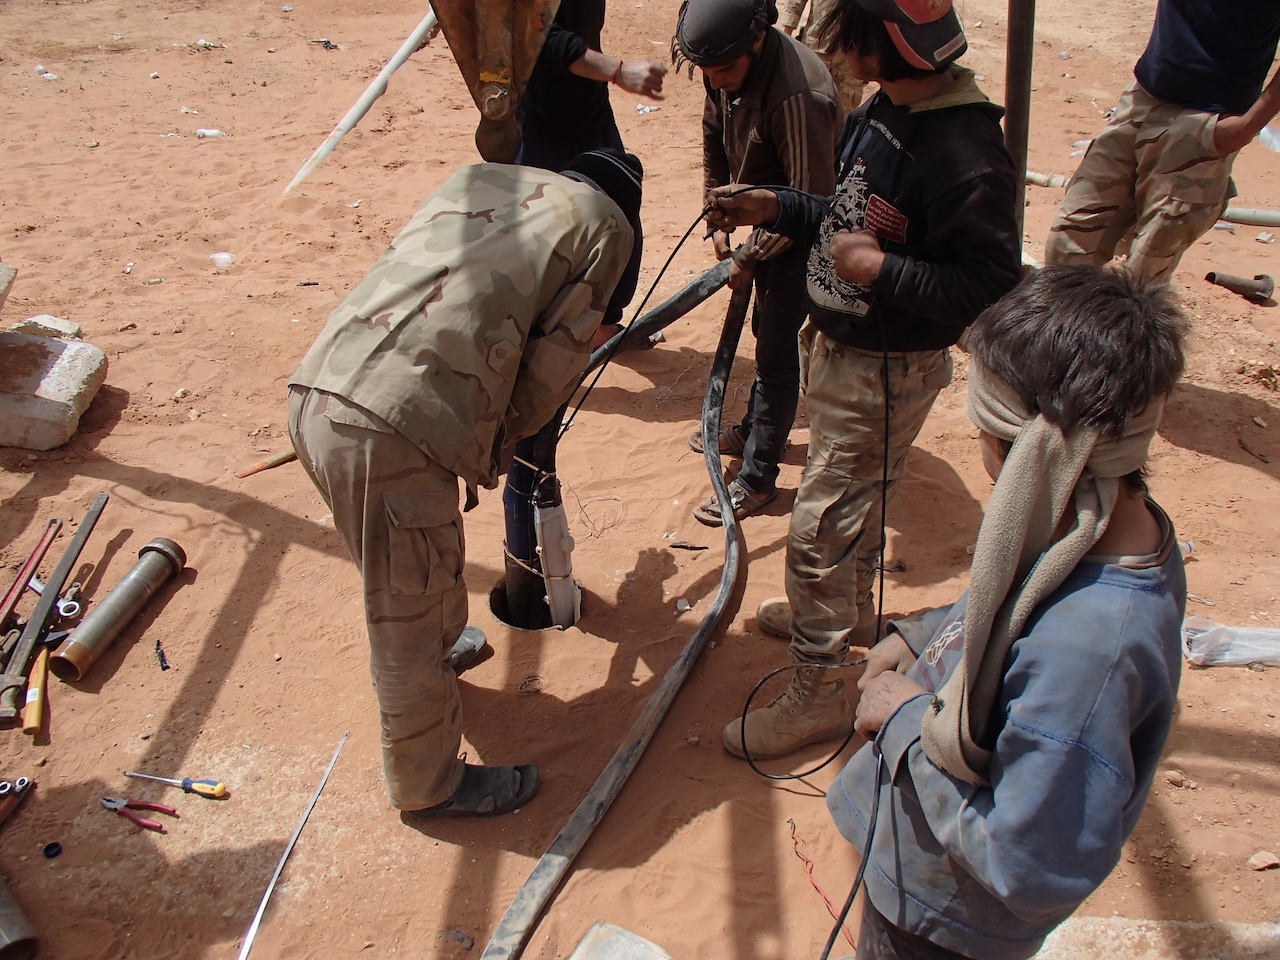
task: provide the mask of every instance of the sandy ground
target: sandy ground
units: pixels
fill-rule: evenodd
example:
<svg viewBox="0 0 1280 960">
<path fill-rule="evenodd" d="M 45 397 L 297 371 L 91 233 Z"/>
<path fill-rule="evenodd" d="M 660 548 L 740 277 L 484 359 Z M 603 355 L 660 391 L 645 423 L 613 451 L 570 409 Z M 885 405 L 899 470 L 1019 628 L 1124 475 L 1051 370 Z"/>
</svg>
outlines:
<svg viewBox="0 0 1280 960">
<path fill-rule="evenodd" d="M 491 762 L 535 761 L 543 767 L 543 793 L 517 816 L 412 830 L 385 801 L 356 575 L 317 496 L 296 463 L 240 481 L 234 471 L 284 449 L 284 384 L 325 318 L 430 191 L 458 165 L 474 161 L 475 111 L 441 39 L 415 56 L 337 153 L 286 199 L 281 190 L 421 18 L 423 8 L 396 1 L 207 2 L 6 0 L 0 18 L 0 258 L 20 270 L 4 321 L 45 313 L 73 319 L 110 358 L 110 375 L 70 444 L 48 453 L 0 449 L 0 562 L 6 586 L 50 516 L 69 521 L 53 559 L 98 491 L 112 497 L 82 556 L 88 598 L 102 598 L 153 536 L 178 540 L 190 561 L 81 683 L 53 682 L 45 731 L 3 735 L 3 776 L 31 776 L 39 787 L 0 832 L 0 869 L 53 959 L 233 958 L 280 856 L 344 731 L 351 734 L 276 888 L 252 954 L 264 958 L 477 956 L 523 881 L 609 759 L 712 601 L 724 556 L 720 535 L 689 516 L 709 488 L 702 459 L 688 451 L 726 301 L 723 293 L 668 330 L 666 344 L 612 365 L 561 447 L 560 464 L 587 604 L 580 627 L 564 632 L 514 632 L 493 619 L 486 596 L 501 575 L 501 500 L 494 491 L 466 518 L 472 615 L 498 652 L 463 681 L 468 755 Z M 767 782 L 721 751 L 718 730 L 785 650 L 757 630 L 756 603 L 780 592 L 786 525 L 807 437 L 802 411 L 773 508 L 745 524 L 747 571 L 730 620 L 704 653 L 642 760 L 533 932 L 527 956 L 565 957 L 597 918 L 628 927 L 680 957 L 816 957 L 832 925 L 821 894 L 843 901 L 857 858 L 831 826 L 821 798 L 834 766 L 797 782 Z M 1244 227 L 1210 233 L 1188 255 L 1175 284 L 1194 320 L 1193 360 L 1154 445 L 1153 488 L 1197 550 L 1189 567 L 1193 611 L 1232 624 L 1275 625 L 1280 509 L 1277 313 L 1202 282 L 1205 272 L 1275 273 L 1275 250 Z M 1179 718 L 1148 810 L 1118 869 L 1082 910 L 1098 917 L 1256 921 L 1280 917 L 1280 871 L 1252 872 L 1245 862 L 1255 850 L 1280 848 L 1279 670 L 1186 670 Z M 891 517 L 886 613 L 947 601 L 961 590 L 989 484 L 980 468 L 959 375 L 925 426 Z M 1093 136 L 1123 86 L 1148 33 L 1153 1 L 1040 5 L 1030 169 L 1070 174 L 1076 142 Z M 646 285 L 698 213 L 700 84 L 671 74 L 661 111 L 638 115 L 634 97 L 614 96 L 625 141 L 646 163 Z M 605 47 L 624 56 L 666 56 L 677 0 L 614 3 Z M 968 0 L 969 63 L 997 100 L 1003 93 L 1005 4 Z M 1280 157 L 1252 144 L 1236 167 L 1242 206 L 1280 209 Z M 164 835 L 141 831 L 100 808 L 98 797 L 125 794 L 175 803 L 181 814 Z M 124 769 L 225 779 L 233 797 L 220 803 L 122 779 Z M 1062 191 L 1029 187 L 1026 241 L 1036 257 Z M 656 294 L 665 298 L 713 262 L 697 241 L 678 251 Z M 751 371 L 749 335 L 739 353 L 727 406 L 743 409 Z M 238 259 L 223 272 L 208 257 L 224 250 Z M 40 856 L 53 839 L 65 850 L 57 860 Z M 528 677 L 542 677 L 540 692 L 519 692 Z M 228 137 L 196 139 L 209 126 Z"/>
</svg>

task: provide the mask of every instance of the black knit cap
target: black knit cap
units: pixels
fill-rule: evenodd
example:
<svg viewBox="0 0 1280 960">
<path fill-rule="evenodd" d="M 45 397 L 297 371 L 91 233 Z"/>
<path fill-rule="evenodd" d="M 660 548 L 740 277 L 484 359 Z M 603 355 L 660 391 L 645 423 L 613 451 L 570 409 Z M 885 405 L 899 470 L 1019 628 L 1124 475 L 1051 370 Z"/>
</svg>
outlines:
<svg viewBox="0 0 1280 960">
<path fill-rule="evenodd" d="M 685 60 L 700 67 L 717 67 L 730 63 L 750 51 L 758 38 L 779 17 L 773 0 L 685 0 L 679 13 L 673 56 L 678 52 Z"/>
<path fill-rule="evenodd" d="M 608 149 L 601 149 L 583 153 L 574 158 L 562 172 L 566 176 L 589 184 L 608 196 L 619 206 L 631 225 L 637 222 L 641 206 L 643 170 L 640 160 L 634 154 Z"/>
</svg>

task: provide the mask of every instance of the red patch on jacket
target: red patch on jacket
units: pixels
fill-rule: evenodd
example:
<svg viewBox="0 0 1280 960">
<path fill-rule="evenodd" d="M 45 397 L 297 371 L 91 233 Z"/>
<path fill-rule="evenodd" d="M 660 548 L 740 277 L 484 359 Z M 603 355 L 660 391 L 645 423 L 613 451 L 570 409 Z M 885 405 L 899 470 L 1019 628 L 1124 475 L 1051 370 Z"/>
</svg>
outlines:
<svg viewBox="0 0 1280 960">
<path fill-rule="evenodd" d="M 873 231 L 879 236 L 898 243 L 905 243 L 907 238 L 908 217 L 878 195 L 872 195 L 869 199 L 866 207 L 864 224 L 866 228 Z"/>
</svg>

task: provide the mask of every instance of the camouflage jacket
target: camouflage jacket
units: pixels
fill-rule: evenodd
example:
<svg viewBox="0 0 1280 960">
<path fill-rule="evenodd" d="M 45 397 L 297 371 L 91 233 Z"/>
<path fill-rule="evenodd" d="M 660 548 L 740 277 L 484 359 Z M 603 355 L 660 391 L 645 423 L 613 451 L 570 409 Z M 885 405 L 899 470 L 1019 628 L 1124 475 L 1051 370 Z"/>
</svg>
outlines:
<svg viewBox="0 0 1280 960">
<path fill-rule="evenodd" d="M 462 168 L 430 196 L 389 248 L 336 310 L 289 382 L 338 394 L 383 419 L 436 461 L 465 480 L 471 504 L 476 486 L 496 487 L 503 447 L 538 430 L 570 395 L 589 357 L 591 339 L 630 253 L 634 237 L 621 211 L 611 199 L 588 185 L 540 169 L 485 163 Z"/>
</svg>

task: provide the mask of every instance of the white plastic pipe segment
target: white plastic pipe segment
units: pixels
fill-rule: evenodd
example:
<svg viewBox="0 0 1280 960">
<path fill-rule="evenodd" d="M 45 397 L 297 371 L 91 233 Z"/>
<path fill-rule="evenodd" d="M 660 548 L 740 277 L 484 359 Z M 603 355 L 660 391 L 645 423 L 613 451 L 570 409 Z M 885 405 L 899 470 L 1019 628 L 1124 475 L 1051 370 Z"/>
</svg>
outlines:
<svg viewBox="0 0 1280 960">
<path fill-rule="evenodd" d="M 391 75 L 404 64 L 413 53 L 420 48 L 438 23 L 434 11 L 430 11 L 364 92 L 359 99 L 297 173 L 284 191 L 285 196 L 312 172 L 326 156 L 334 150 L 339 142 L 366 114 L 376 99 L 385 92 Z"/>
</svg>

